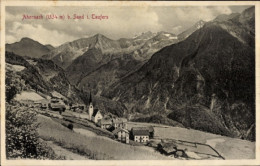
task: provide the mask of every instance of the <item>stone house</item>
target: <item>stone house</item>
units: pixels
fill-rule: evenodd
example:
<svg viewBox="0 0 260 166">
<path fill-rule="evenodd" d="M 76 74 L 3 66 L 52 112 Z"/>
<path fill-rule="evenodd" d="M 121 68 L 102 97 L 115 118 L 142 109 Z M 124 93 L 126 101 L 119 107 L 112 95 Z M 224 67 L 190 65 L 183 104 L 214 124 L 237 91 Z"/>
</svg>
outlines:
<svg viewBox="0 0 260 166">
<path fill-rule="evenodd" d="M 104 118 L 99 121 L 98 122 L 98 126 L 99 126 L 103 129 L 110 129 L 112 126 L 112 120 L 110 119 L 106 119 Z"/>
<path fill-rule="evenodd" d="M 119 128 L 126 129 L 127 129 L 127 119 L 123 118 L 113 118 L 112 121 L 112 125 L 114 128 L 115 129 Z"/>
<path fill-rule="evenodd" d="M 149 141 L 149 130 L 145 129 L 144 131 L 144 129 L 134 130 L 132 128 L 131 133 L 132 137 L 135 142 L 145 143 Z"/>
<path fill-rule="evenodd" d="M 129 142 L 129 131 L 125 129 L 121 128 L 118 128 L 114 130 L 113 133 L 118 141 L 123 142 L 128 144 Z"/>
</svg>

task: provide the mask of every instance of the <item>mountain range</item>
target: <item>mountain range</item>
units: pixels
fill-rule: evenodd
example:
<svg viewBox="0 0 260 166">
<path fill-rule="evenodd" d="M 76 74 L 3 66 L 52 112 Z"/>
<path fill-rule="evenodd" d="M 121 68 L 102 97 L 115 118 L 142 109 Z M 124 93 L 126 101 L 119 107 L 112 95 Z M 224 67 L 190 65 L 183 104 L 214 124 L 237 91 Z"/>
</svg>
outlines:
<svg viewBox="0 0 260 166">
<path fill-rule="evenodd" d="M 254 118 L 255 116 L 255 66 L 254 29 L 254 7 L 246 10 L 242 13 L 233 17 L 228 17 L 211 21 L 193 33 L 186 39 L 181 42 L 165 47 L 153 55 L 141 68 L 116 82 L 104 91 L 101 95 L 105 96 L 113 100 L 123 102 L 128 109 L 128 114 L 134 114 L 136 120 L 142 119 L 142 115 L 145 117 L 159 115 L 165 115 L 169 118 L 183 124 L 184 126 L 215 133 L 249 139 L 254 139 L 254 130 L 250 130 L 255 124 Z"/>
<path fill-rule="evenodd" d="M 185 127 L 235 137 L 251 140 L 255 139 L 255 41 L 255 10 L 253 6 L 240 13 L 235 13 L 228 15 L 220 15 L 210 22 L 199 21 L 191 27 L 178 35 L 162 31 L 157 33 L 147 32 L 133 38 L 123 38 L 116 40 L 112 40 L 101 34 L 97 34 L 87 38 L 83 38 L 63 44 L 55 48 L 50 45 L 44 45 L 25 37 L 19 42 L 11 44 L 6 44 L 6 62 L 13 65 L 23 65 L 27 69 L 21 72 L 27 88 L 36 88 L 44 94 L 54 90 L 76 102 L 87 102 L 88 94 L 91 90 L 98 105 L 109 112 L 118 116 L 126 116 L 135 121 L 141 121 L 171 124 L 169 125 L 180 124 Z M 6 77 L 12 80 L 13 76 L 21 75 L 9 73 Z"/>
<path fill-rule="evenodd" d="M 156 34 L 150 33 L 152 32 L 147 32 L 133 39 L 134 40 L 142 40 L 142 44 L 139 45 L 138 48 L 130 52 L 125 52 L 121 54 L 112 53 L 108 54 L 104 54 L 101 50 L 95 48 L 90 50 L 86 52 L 81 56 L 74 60 L 70 66 L 66 70 L 73 83 L 73 80 L 77 80 L 76 85 L 80 88 L 91 88 L 94 94 L 100 94 L 103 90 L 107 88 L 113 83 L 117 81 L 124 76 L 136 70 L 150 58 L 152 54 L 165 46 L 172 44 L 178 41 L 177 36 L 166 32 L 160 32 Z M 142 37 L 145 35 L 146 39 Z M 77 75 L 74 74 L 77 73 Z"/>
</svg>

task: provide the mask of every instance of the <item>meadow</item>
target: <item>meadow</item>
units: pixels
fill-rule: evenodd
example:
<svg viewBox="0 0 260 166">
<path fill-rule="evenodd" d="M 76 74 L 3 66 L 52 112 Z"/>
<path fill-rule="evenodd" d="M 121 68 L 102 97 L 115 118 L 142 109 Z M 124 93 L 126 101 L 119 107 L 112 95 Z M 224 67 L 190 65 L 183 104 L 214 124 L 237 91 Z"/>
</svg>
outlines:
<svg viewBox="0 0 260 166">
<path fill-rule="evenodd" d="M 147 147 L 133 146 L 121 143 L 103 136 L 93 137 L 92 133 L 90 135 L 77 133 L 65 127 L 59 123 L 54 121 L 49 117 L 42 115 L 38 115 L 37 120 L 39 124 L 38 132 L 41 138 L 46 141 L 51 141 L 56 144 L 75 153 L 86 156 L 90 159 L 103 160 L 151 160 L 164 159 L 169 160 L 169 158 L 162 155 L 159 152 L 153 151 Z"/>
<path fill-rule="evenodd" d="M 157 138 L 158 140 L 165 139 L 173 139 L 194 142 L 196 142 L 204 144 L 208 144 L 210 145 L 220 153 L 226 159 L 254 159 L 255 157 L 255 142 L 251 142 L 251 141 L 228 137 L 226 136 L 218 135 L 197 130 L 178 127 L 175 127 L 157 124 L 147 123 L 132 122 L 128 122 L 128 128 L 131 129 L 132 127 L 145 126 L 153 126 L 155 131 L 154 135 L 156 140 Z"/>
</svg>

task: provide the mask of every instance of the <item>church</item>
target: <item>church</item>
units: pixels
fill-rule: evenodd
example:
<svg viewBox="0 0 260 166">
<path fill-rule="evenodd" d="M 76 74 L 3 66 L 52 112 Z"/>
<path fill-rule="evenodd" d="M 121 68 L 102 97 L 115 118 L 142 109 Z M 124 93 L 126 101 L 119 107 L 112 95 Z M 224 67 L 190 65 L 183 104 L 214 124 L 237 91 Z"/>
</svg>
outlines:
<svg viewBox="0 0 260 166">
<path fill-rule="evenodd" d="M 94 122 L 96 125 L 103 117 L 100 111 L 101 110 L 95 109 L 94 108 L 92 100 L 91 92 L 90 91 L 89 105 L 88 112 L 89 116 L 89 120 Z"/>
</svg>

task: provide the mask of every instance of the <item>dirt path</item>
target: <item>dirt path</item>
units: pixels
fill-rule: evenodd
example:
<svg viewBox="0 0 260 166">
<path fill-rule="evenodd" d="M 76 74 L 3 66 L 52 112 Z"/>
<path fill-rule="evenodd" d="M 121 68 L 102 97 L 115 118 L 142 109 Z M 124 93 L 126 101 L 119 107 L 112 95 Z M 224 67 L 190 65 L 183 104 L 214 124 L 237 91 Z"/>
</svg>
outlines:
<svg viewBox="0 0 260 166">
<path fill-rule="evenodd" d="M 225 139 L 218 138 L 216 139 L 210 139 L 206 141 L 206 145 L 207 144 L 213 147 L 214 149 L 218 143 L 226 142 L 225 141 Z"/>
<path fill-rule="evenodd" d="M 74 153 L 55 144 L 51 141 L 47 141 L 48 146 L 50 146 L 54 151 L 56 155 L 63 157 L 65 157 L 66 160 L 90 160 L 87 157 Z"/>
</svg>

